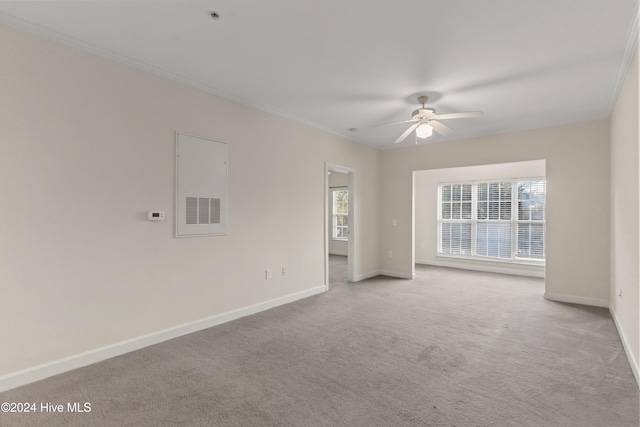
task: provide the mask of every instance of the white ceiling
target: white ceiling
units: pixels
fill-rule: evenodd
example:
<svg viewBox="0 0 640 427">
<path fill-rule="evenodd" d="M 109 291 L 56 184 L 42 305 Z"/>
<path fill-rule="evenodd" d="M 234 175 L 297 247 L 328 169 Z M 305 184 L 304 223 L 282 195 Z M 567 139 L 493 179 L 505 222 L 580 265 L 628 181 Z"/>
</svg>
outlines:
<svg viewBox="0 0 640 427">
<path fill-rule="evenodd" d="M 377 124 L 407 119 L 418 104 L 417 94 L 429 95 L 429 105 L 439 113 L 482 110 L 486 115 L 482 118 L 451 120 L 445 123 L 455 131 L 447 139 L 437 135 L 421 143 L 463 138 L 605 118 L 610 115 L 637 41 L 638 0 L 299 0 L 113 1 L 0 1 L 0 22 L 25 30 L 186 83 L 233 100 L 321 128 L 381 149 L 415 144 L 413 135 L 394 147 L 393 142 L 409 125 L 401 124 L 372 128 Z M 213 21 L 208 12 L 217 11 L 221 17 Z"/>
</svg>

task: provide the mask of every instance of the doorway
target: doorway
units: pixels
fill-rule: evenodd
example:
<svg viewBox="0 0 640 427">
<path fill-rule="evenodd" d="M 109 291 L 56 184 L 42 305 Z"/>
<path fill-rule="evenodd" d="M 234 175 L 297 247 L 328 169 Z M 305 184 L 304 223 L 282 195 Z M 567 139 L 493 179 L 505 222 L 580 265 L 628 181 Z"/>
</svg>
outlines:
<svg viewBox="0 0 640 427">
<path fill-rule="evenodd" d="M 354 267 L 356 231 L 355 222 L 355 172 L 351 168 L 327 163 L 325 169 L 325 287 L 329 290 L 330 283 L 342 283 L 354 281 Z"/>
</svg>

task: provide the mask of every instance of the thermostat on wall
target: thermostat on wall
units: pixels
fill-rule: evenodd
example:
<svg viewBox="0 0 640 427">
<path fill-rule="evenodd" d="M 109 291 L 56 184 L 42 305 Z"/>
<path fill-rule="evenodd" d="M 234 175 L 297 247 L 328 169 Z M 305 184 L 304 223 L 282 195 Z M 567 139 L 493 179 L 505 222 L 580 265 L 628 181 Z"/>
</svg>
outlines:
<svg viewBox="0 0 640 427">
<path fill-rule="evenodd" d="M 148 214 L 148 219 L 152 221 L 159 221 L 164 220 L 165 216 L 165 213 L 162 211 L 149 211 Z"/>
</svg>

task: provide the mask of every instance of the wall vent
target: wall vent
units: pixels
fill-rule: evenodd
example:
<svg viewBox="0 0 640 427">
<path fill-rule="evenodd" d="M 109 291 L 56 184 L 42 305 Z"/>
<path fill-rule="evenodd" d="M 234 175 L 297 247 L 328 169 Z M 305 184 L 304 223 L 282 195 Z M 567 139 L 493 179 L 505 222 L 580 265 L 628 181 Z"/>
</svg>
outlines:
<svg viewBox="0 0 640 427">
<path fill-rule="evenodd" d="M 220 224 L 221 220 L 221 202 L 219 198 L 208 198 L 186 197 L 186 224 Z"/>
</svg>

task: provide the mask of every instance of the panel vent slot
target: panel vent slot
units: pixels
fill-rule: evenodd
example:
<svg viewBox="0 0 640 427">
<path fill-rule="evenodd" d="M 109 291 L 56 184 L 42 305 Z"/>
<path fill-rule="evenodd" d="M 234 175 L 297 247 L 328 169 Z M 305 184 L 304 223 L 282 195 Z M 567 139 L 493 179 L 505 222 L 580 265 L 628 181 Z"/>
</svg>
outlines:
<svg viewBox="0 0 640 427">
<path fill-rule="evenodd" d="M 199 198 L 198 201 L 199 206 L 198 209 L 198 213 L 199 215 L 198 220 L 198 224 L 209 224 L 209 215 L 210 203 L 209 198 Z"/>
<path fill-rule="evenodd" d="M 210 201 L 210 223 L 213 224 L 220 224 L 220 199 L 218 198 L 211 198 Z"/>
<path fill-rule="evenodd" d="M 197 210 L 198 202 L 198 198 L 194 197 L 186 197 L 186 224 L 197 224 L 198 208 Z"/>
</svg>

